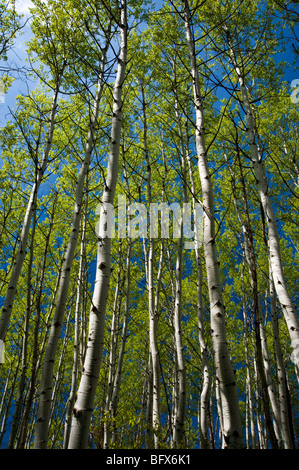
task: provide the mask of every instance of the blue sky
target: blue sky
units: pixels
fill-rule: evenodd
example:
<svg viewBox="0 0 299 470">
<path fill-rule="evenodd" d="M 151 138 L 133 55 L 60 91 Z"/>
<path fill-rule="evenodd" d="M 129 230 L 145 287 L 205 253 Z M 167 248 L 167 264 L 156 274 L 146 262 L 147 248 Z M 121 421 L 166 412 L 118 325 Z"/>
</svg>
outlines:
<svg viewBox="0 0 299 470">
<path fill-rule="evenodd" d="M 3 126 L 7 120 L 9 112 L 9 107 L 14 109 L 16 102 L 16 95 L 27 93 L 28 86 L 35 86 L 32 82 L 25 80 L 24 75 L 21 75 L 16 72 L 12 72 L 12 75 L 15 79 L 14 83 L 6 94 L 4 103 L 0 103 L 0 126 Z M 0 60 L 0 65 L 5 67 L 9 65 L 12 69 L 26 65 L 25 63 L 26 53 L 26 47 L 25 42 L 29 40 L 31 32 L 28 21 L 23 29 L 23 34 L 17 36 L 13 47 L 9 54 L 7 64 Z M 16 0 L 16 8 L 18 12 L 24 16 L 22 22 L 26 22 L 30 15 L 29 9 L 32 5 L 31 0 Z"/>
<path fill-rule="evenodd" d="M 23 75 L 16 72 L 12 72 L 12 76 L 14 76 L 15 80 L 13 84 L 5 95 L 4 103 L 0 103 L 0 127 L 4 125 L 9 118 L 9 108 L 14 109 L 16 105 L 16 97 L 20 94 L 26 94 L 29 88 L 35 88 L 35 83 L 27 78 Z M 9 54 L 9 61 L 6 63 L 0 60 L 0 65 L 5 66 L 9 65 L 12 69 L 19 67 L 26 67 L 27 63 L 26 62 L 26 43 L 30 38 L 30 19 L 23 29 L 22 35 L 17 36 L 14 46 Z M 299 79 L 299 69 L 296 70 L 296 65 L 294 63 L 295 55 L 291 45 L 285 53 L 278 56 L 278 59 L 282 59 L 290 64 L 286 69 L 285 80 L 291 85 L 292 80 Z M 16 0 L 16 8 L 18 12 L 24 16 L 23 20 L 24 22 L 29 19 L 30 15 L 29 8 L 33 6 L 31 0 Z M 297 37 L 299 37 L 299 25 L 298 23 L 296 30 Z M 299 67 L 299 60 L 297 61 L 297 67 Z M 162 2 L 157 1 L 157 6 Z"/>
</svg>

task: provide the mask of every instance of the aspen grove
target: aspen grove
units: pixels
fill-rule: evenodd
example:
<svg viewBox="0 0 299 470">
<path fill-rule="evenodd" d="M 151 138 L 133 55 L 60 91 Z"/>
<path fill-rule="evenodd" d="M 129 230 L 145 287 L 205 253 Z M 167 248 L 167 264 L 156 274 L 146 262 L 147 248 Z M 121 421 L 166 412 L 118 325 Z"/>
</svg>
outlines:
<svg viewBox="0 0 299 470">
<path fill-rule="evenodd" d="M 270 0 L 32 0 L 29 11 L 21 12 L 18 1 L 0 1 L 0 207 L 0 440 L 2 449 L 295 449 L 299 447 L 299 297 L 298 293 L 299 241 L 299 14 L 298 1 Z M 7 102 L 20 81 L 27 84 L 26 90 Z"/>
</svg>

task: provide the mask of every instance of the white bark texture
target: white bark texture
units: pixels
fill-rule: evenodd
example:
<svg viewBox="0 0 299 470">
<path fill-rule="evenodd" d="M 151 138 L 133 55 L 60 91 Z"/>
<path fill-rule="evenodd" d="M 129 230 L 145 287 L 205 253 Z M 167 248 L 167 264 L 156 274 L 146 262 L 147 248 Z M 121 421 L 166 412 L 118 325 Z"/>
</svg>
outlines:
<svg viewBox="0 0 299 470">
<path fill-rule="evenodd" d="M 128 239 L 128 245 L 126 265 L 126 281 L 125 304 L 124 319 L 122 329 L 121 342 L 118 357 L 117 365 L 115 374 L 114 379 L 111 401 L 109 409 L 110 413 L 113 423 L 112 444 L 116 443 L 117 435 L 117 428 L 115 418 L 116 420 L 120 389 L 122 373 L 123 364 L 125 353 L 125 349 L 127 338 L 127 332 L 129 323 L 130 309 L 130 302 L 131 280 L 131 241 L 132 240 Z"/>
<path fill-rule="evenodd" d="M 108 417 L 109 414 L 109 421 L 105 419 L 104 428 L 104 441 L 103 448 L 109 448 L 110 433 L 111 421 L 110 423 L 111 409 L 111 404 L 113 392 L 114 382 L 116 367 L 117 350 L 118 338 L 120 309 L 122 301 L 122 293 L 123 287 L 121 280 L 123 274 L 123 270 L 121 269 L 122 259 L 122 243 L 119 244 L 118 259 L 118 265 L 119 267 L 115 292 L 114 299 L 114 303 L 112 312 L 110 340 L 109 366 L 108 377 L 107 392 L 105 412 Z"/>
<path fill-rule="evenodd" d="M 49 153 L 52 145 L 55 121 L 55 117 L 57 108 L 57 103 L 59 92 L 61 78 L 61 74 L 57 80 L 52 102 L 47 140 L 42 159 L 41 165 L 37 167 L 35 181 L 32 187 L 24 218 L 20 237 L 20 241 L 16 258 L 12 271 L 3 306 L 0 321 L 0 339 L 5 342 L 5 339 L 11 316 L 17 288 L 19 277 L 21 273 L 26 253 L 28 238 L 33 214 L 35 210 L 37 195 L 43 177 L 48 164 Z"/>
<path fill-rule="evenodd" d="M 86 210 L 84 214 L 82 232 L 81 236 L 80 259 L 77 286 L 75 314 L 74 337 L 74 346 L 72 374 L 70 395 L 67 403 L 67 407 L 64 430 L 64 440 L 63 447 L 67 450 L 71 425 L 71 415 L 75 399 L 78 378 L 79 366 L 80 330 L 80 310 L 82 307 L 82 287 L 84 283 L 84 265 L 86 253 L 86 223 L 87 215 L 86 213 L 88 205 L 88 198 L 86 198 L 85 206 Z"/>
<path fill-rule="evenodd" d="M 94 134 L 98 118 L 100 100 L 102 95 L 104 79 L 104 73 L 107 49 L 109 44 L 107 39 L 106 48 L 103 52 L 99 73 L 97 93 L 94 102 L 94 106 L 93 113 L 89 129 L 84 159 L 77 180 L 74 209 L 70 235 L 64 259 L 57 297 L 54 316 L 52 322 L 48 341 L 46 349 L 40 387 L 40 393 L 34 443 L 34 448 L 39 449 L 43 449 L 47 448 L 53 381 L 53 374 L 55 359 L 64 318 L 68 293 L 72 263 L 75 253 L 80 227 L 83 197 L 86 177 L 89 168 L 94 141 Z"/>
<path fill-rule="evenodd" d="M 248 337 L 249 339 L 248 330 L 247 305 L 246 298 L 246 292 L 244 282 L 244 275 L 245 255 L 243 258 L 242 272 L 243 302 L 243 311 L 244 333 L 244 346 L 245 352 L 246 374 L 246 398 L 248 405 L 248 422 L 246 439 L 246 443 L 249 444 L 250 438 L 251 435 L 251 448 L 254 449 L 256 448 L 256 437 L 254 417 L 253 391 L 252 388 L 252 380 L 250 368 L 250 363 Z"/>
<path fill-rule="evenodd" d="M 196 219 L 196 211 L 195 188 L 194 179 L 192 171 L 192 165 L 188 151 L 189 145 L 187 144 L 186 149 L 187 153 L 186 154 L 188 165 L 189 175 L 191 187 L 193 211 L 195 220 L 194 219 L 195 242 L 195 251 L 197 270 L 197 306 L 198 328 L 198 335 L 201 352 L 201 365 L 203 381 L 199 408 L 199 429 L 201 448 L 205 449 L 209 448 L 208 433 L 208 412 L 210 389 L 209 359 L 207 346 L 205 338 L 205 329 L 203 313 L 202 284 L 203 279 L 202 272 L 202 267 L 200 251 L 200 233 L 198 233 L 198 222 Z M 185 131 L 188 139 L 188 127 Z"/>
<path fill-rule="evenodd" d="M 105 316 L 111 270 L 111 237 L 106 237 L 98 239 L 96 276 L 89 321 L 89 332 L 85 360 L 75 405 L 73 411 L 73 416 L 69 444 L 70 449 L 87 448 L 90 423 L 99 374 L 103 348 Z M 118 173 L 122 114 L 122 88 L 125 77 L 127 54 L 127 25 L 126 0 L 121 0 L 121 18 L 120 23 L 121 47 L 118 62 L 117 74 L 113 90 L 113 111 L 111 137 L 106 183 L 102 199 L 102 204 L 100 216 L 102 218 L 104 227 L 108 225 L 107 211 L 104 204 L 113 204 Z"/>
<path fill-rule="evenodd" d="M 147 281 L 148 297 L 149 319 L 149 342 L 151 358 L 152 374 L 152 391 L 153 395 L 152 400 L 152 412 L 151 426 L 153 430 L 154 442 L 154 447 L 159 449 L 159 435 L 158 431 L 160 426 L 160 373 L 159 352 L 157 342 L 157 313 L 155 307 L 154 280 L 154 266 L 155 244 L 155 240 L 152 236 L 149 240 L 149 248 L 147 258 Z M 151 165 L 149 155 L 147 135 L 147 125 L 146 100 L 144 88 L 143 84 L 141 84 L 141 88 L 143 112 L 143 129 L 144 151 L 147 169 L 147 188 L 148 204 L 150 208 L 152 202 L 151 181 Z"/>
<path fill-rule="evenodd" d="M 177 243 L 177 254 L 175 276 L 175 288 L 174 311 L 173 319 L 176 359 L 177 371 L 176 375 L 178 383 L 177 386 L 177 397 L 176 412 L 174 418 L 173 447 L 183 447 L 185 443 L 185 426 L 186 388 L 186 372 L 182 331 L 181 313 L 182 307 L 182 279 L 183 245 L 183 213 L 180 222 L 180 237 Z M 186 171 L 186 161 L 185 148 L 181 124 L 181 118 L 178 111 L 178 101 L 176 84 L 174 88 L 175 98 L 175 108 L 178 131 L 180 139 L 180 151 L 183 186 L 183 202 L 187 204 Z"/>
<path fill-rule="evenodd" d="M 195 48 L 188 1 L 184 0 L 184 5 L 186 37 L 190 55 L 196 117 L 196 146 L 200 179 L 202 190 L 204 217 L 204 233 L 203 238 L 210 304 L 211 328 L 215 366 L 221 401 L 223 420 L 222 430 L 225 448 L 240 448 L 242 444 L 242 431 L 240 414 L 239 410 L 237 389 L 233 370 L 229 355 L 225 327 L 225 314 L 216 248 L 213 191 L 208 165 L 205 141 L 204 116 L 196 58 Z"/>
<path fill-rule="evenodd" d="M 240 68 L 238 65 L 236 55 L 231 40 L 229 31 L 226 28 L 227 39 L 234 68 L 238 78 L 242 99 L 246 114 L 247 132 L 250 149 L 252 163 L 262 206 L 264 213 L 268 231 L 269 256 L 275 289 L 284 314 L 290 337 L 293 347 L 299 344 L 299 322 L 294 305 L 289 294 L 286 284 L 282 265 L 280 249 L 280 242 L 276 219 L 268 189 L 268 184 L 264 169 L 260 152 L 258 146 L 258 137 L 255 120 L 254 112 L 243 76 Z M 297 377 L 299 380 L 299 353 L 293 355 Z"/>
<path fill-rule="evenodd" d="M 271 320 L 274 342 L 274 346 L 276 355 L 277 367 L 278 390 L 279 396 L 279 405 L 281 428 L 282 438 L 284 442 L 284 446 L 286 449 L 290 449 L 294 448 L 294 437 L 292 431 L 291 420 L 292 422 L 292 416 L 290 416 L 290 412 L 288 404 L 289 400 L 289 395 L 283 355 L 280 339 L 275 293 L 274 283 L 272 277 L 271 266 L 269 266 L 269 286 L 270 294 L 271 316 Z"/>
</svg>

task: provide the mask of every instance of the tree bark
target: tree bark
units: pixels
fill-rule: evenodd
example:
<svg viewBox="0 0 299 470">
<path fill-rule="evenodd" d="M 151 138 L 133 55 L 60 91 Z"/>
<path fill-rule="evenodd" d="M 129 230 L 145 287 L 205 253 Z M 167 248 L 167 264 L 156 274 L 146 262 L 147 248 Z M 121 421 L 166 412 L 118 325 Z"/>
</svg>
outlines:
<svg viewBox="0 0 299 470">
<path fill-rule="evenodd" d="M 107 236 L 98 240 L 97 255 L 97 264 L 95 285 L 89 319 L 89 332 L 85 360 L 75 405 L 73 409 L 73 415 L 69 445 L 69 449 L 86 448 L 88 443 L 89 429 L 98 380 L 103 348 L 105 316 L 111 270 L 111 238 Z M 113 89 L 113 111 L 110 147 L 106 183 L 102 199 L 101 212 L 100 216 L 103 222 L 103 227 L 107 227 L 109 223 L 106 204 L 113 204 L 118 173 L 122 115 L 122 88 L 125 76 L 127 57 L 127 11 L 126 0 L 121 0 L 121 17 L 120 21 L 121 37 L 121 48 L 118 62 L 117 75 Z"/>
<path fill-rule="evenodd" d="M 151 425 L 153 430 L 154 442 L 154 448 L 159 448 L 160 409 L 160 373 L 159 352 L 157 342 L 157 319 L 155 307 L 154 280 L 154 266 L 155 244 L 155 239 L 150 236 L 149 243 L 149 247 L 147 259 L 147 284 L 148 296 L 149 318 L 149 342 L 151 358 L 152 374 L 152 391 L 153 395 L 152 402 L 152 414 Z M 147 170 L 147 192 L 148 204 L 150 208 L 152 202 L 151 181 L 151 166 L 148 147 L 148 139 L 147 135 L 148 131 L 147 124 L 146 100 L 144 86 L 141 82 L 142 110 L 143 132 L 143 137 L 144 151 Z"/>
<path fill-rule="evenodd" d="M 36 224 L 36 206 L 34 206 L 34 212 L 32 216 L 33 222 L 30 244 L 30 254 L 28 266 L 27 279 L 27 289 L 26 293 L 27 301 L 26 311 L 24 325 L 24 329 L 22 345 L 21 373 L 18 386 L 18 390 L 15 408 L 9 441 L 8 445 L 8 449 L 13 449 L 15 444 L 16 437 L 19 430 L 19 421 L 21 418 L 22 409 L 24 409 L 25 388 L 26 374 L 28 366 L 28 345 L 29 327 L 32 305 L 31 291 L 32 277 L 32 269 L 34 249 L 34 240 Z"/>
<path fill-rule="evenodd" d="M 271 316 L 271 320 L 274 342 L 274 347 L 276 355 L 278 384 L 279 398 L 280 418 L 282 437 L 286 449 L 291 449 L 295 447 L 293 430 L 292 417 L 289 411 L 288 400 L 289 394 L 285 369 L 279 331 L 277 312 L 275 294 L 275 289 L 272 276 L 271 266 L 269 263 L 269 288 L 270 294 Z"/>
<path fill-rule="evenodd" d="M 238 395 L 234 373 L 229 355 L 226 337 L 225 318 L 225 309 L 223 304 L 221 283 L 216 248 L 213 192 L 211 178 L 209 171 L 205 141 L 205 130 L 203 104 L 200 89 L 200 84 L 196 60 L 195 45 L 192 29 L 188 0 L 184 0 L 184 11 L 186 36 L 190 57 L 196 119 L 196 145 L 199 173 L 201 183 L 204 215 L 204 250 L 207 274 L 210 303 L 211 323 L 211 329 L 215 363 L 223 414 L 223 430 L 224 448 L 240 448 L 242 444 L 242 429 L 238 401 Z"/>
<path fill-rule="evenodd" d="M 198 233 L 199 225 L 196 220 L 197 214 L 196 210 L 195 189 L 194 179 L 192 170 L 192 166 L 189 154 L 188 133 L 188 126 L 186 123 L 186 131 L 187 141 L 186 152 L 192 196 L 192 202 L 194 217 L 195 218 L 194 223 L 195 241 L 194 245 L 197 269 L 197 306 L 198 328 L 198 334 L 202 359 L 201 364 L 203 380 L 201 396 L 200 397 L 199 422 L 199 428 L 201 448 L 206 449 L 210 448 L 208 437 L 208 413 L 210 389 L 210 377 L 208 351 L 205 336 L 205 327 L 203 315 L 203 310 L 202 287 L 203 278 L 200 248 L 200 243 L 201 233 Z"/>
<path fill-rule="evenodd" d="M 77 385 L 79 370 L 80 327 L 80 309 L 82 309 L 82 290 L 84 283 L 84 265 L 86 253 L 86 223 L 88 203 L 88 196 L 85 203 L 85 211 L 83 219 L 81 238 L 80 257 L 76 297 L 75 315 L 74 334 L 74 349 L 72 373 L 71 386 L 70 392 L 67 404 L 67 408 L 65 420 L 64 441 L 63 445 L 64 449 L 68 448 L 69 437 L 71 425 L 71 414 L 75 402 Z"/>
<path fill-rule="evenodd" d="M 57 198 L 55 196 L 51 213 L 50 226 L 49 231 L 46 237 L 42 263 L 38 284 L 38 290 L 36 298 L 36 308 L 35 306 L 36 316 L 33 337 L 32 355 L 31 374 L 28 389 L 28 394 L 22 419 L 20 426 L 19 435 L 17 446 L 18 449 L 24 449 L 25 447 L 28 429 L 29 420 L 36 388 L 36 379 L 38 372 L 38 359 L 42 356 L 44 349 L 44 345 L 40 345 L 38 340 L 41 316 L 41 303 L 42 293 L 46 268 L 47 257 L 50 243 L 50 239 L 53 227 L 56 203 Z M 58 273 L 58 280 L 60 276 L 60 272 Z"/>
<path fill-rule="evenodd" d="M 110 407 L 111 416 L 113 424 L 113 429 L 111 442 L 115 445 L 117 438 L 117 427 L 115 421 L 116 420 L 119 397 L 121 381 L 121 377 L 124 357 L 125 353 L 125 347 L 127 339 L 127 331 L 129 322 L 130 310 L 130 298 L 131 278 L 130 280 L 131 272 L 131 241 L 129 237 L 128 242 L 127 256 L 126 263 L 126 281 L 125 304 L 124 321 L 123 321 L 121 341 L 117 364 L 116 370 L 114 378 Z"/>
<path fill-rule="evenodd" d="M 109 447 L 111 420 L 111 402 L 112 398 L 116 366 L 117 346 L 118 342 L 119 318 L 122 299 L 123 282 L 122 259 L 122 243 L 120 242 L 118 253 L 118 272 L 114 300 L 111 323 L 110 344 L 109 361 L 108 380 L 105 412 L 104 435 L 104 442 L 103 447 L 108 450 Z"/>
<path fill-rule="evenodd" d="M 224 27 L 230 52 L 232 63 L 238 78 L 242 99 L 246 114 L 247 132 L 248 140 L 253 167 L 262 206 L 266 221 L 268 232 L 269 256 L 275 289 L 284 314 L 292 345 L 295 350 L 299 343 L 299 322 L 294 305 L 289 294 L 286 284 L 282 265 L 280 249 L 280 243 L 277 225 L 271 199 L 269 195 L 268 184 L 263 165 L 259 147 L 259 138 L 256 127 L 254 112 L 246 85 L 244 77 L 238 65 L 236 54 L 232 42 L 229 30 Z M 299 354 L 294 354 L 295 370 L 299 381 Z"/>
<path fill-rule="evenodd" d="M 89 129 L 84 159 L 78 176 L 76 189 L 74 210 L 70 235 L 67 248 L 64 259 L 63 267 L 58 292 L 55 311 L 47 346 L 45 356 L 40 387 L 40 394 L 34 444 L 34 448 L 39 449 L 43 449 L 47 448 L 49 422 L 51 402 L 54 362 L 63 323 L 70 279 L 71 269 L 77 243 L 79 233 L 81 217 L 83 195 L 86 176 L 89 168 L 94 141 L 94 135 L 99 113 L 99 106 L 102 94 L 104 82 L 104 74 L 107 50 L 109 45 L 110 38 L 108 36 L 102 55 L 98 80 L 98 86 L 94 103 L 93 113 Z"/>
<path fill-rule="evenodd" d="M 245 257 L 248 264 L 250 281 L 253 297 L 255 323 L 254 328 L 256 342 L 257 360 L 257 366 L 261 382 L 262 396 L 263 401 L 266 425 L 271 443 L 272 448 L 278 448 L 278 443 L 277 436 L 274 430 L 271 415 L 269 389 L 269 376 L 268 378 L 265 370 L 261 336 L 262 328 L 262 320 L 261 307 L 259 299 L 258 285 L 256 264 L 256 260 L 253 235 L 251 225 L 246 188 L 239 152 L 238 137 L 236 134 L 236 152 L 240 174 L 241 189 L 244 207 L 244 221 L 241 216 L 237 202 L 235 181 L 233 172 L 231 170 L 232 190 L 238 217 L 241 223 L 244 236 Z M 272 395 L 273 401 L 273 412 L 277 414 L 277 405 L 274 397 Z M 278 426 L 276 431 L 279 432 Z"/>
<path fill-rule="evenodd" d="M 5 339 L 11 316 L 18 283 L 26 254 L 27 244 L 32 217 L 35 211 L 37 195 L 40 185 L 48 164 L 48 159 L 52 144 L 54 131 L 56 110 L 57 110 L 57 104 L 63 70 L 57 79 L 53 97 L 49 121 L 50 120 L 46 144 L 43 155 L 41 165 L 36 167 L 35 181 L 32 188 L 26 210 L 21 231 L 19 247 L 12 271 L 4 301 L 4 303 L 0 320 L 0 340 L 5 341 Z"/>
</svg>

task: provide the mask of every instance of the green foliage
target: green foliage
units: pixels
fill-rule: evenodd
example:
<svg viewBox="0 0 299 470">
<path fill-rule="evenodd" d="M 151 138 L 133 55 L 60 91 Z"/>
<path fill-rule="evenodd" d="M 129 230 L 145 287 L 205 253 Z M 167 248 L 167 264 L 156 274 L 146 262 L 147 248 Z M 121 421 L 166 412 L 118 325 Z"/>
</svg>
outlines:
<svg viewBox="0 0 299 470">
<path fill-rule="evenodd" d="M 18 97 L 12 117 L 0 131 L 1 168 L 0 173 L 0 286 L 3 299 L 14 261 L 26 206 L 47 141 L 53 89 L 58 78 L 62 74 L 49 163 L 38 194 L 35 217 L 32 221 L 26 259 L 19 282 L 6 345 L 6 363 L 0 365 L 2 402 L 1 415 L 4 425 L 12 418 L 23 364 L 26 368 L 22 414 L 28 404 L 31 390 L 33 394 L 29 415 L 26 447 L 32 447 L 35 425 L 35 409 L 45 349 L 57 294 L 57 282 L 71 226 L 79 170 L 84 157 L 101 57 L 107 36 L 111 34 L 104 88 L 84 193 L 81 227 L 72 268 L 65 318 L 54 368 L 55 379 L 50 428 L 49 447 L 62 449 L 67 402 L 71 389 L 76 321 L 80 331 L 78 381 L 82 371 L 93 289 L 97 247 L 96 225 L 98 208 L 106 182 L 112 111 L 112 88 L 118 51 L 119 5 L 117 1 L 33 0 L 32 39 L 27 46 L 34 73 L 40 80 L 39 86 L 27 95 Z M 283 53 L 282 29 L 275 27 L 276 2 L 190 2 L 203 101 L 208 160 L 214 192 L 217 249 L 222 283 L 227 339 L 239 394 L 239 403 L 244 431 L 248 422 L 248 373 L 252 380 L 254 419 L 264 411 L 260 397 L 260 381 L 256 374 L 255 322 L 250 274 L 244 253 L 244 194 L 241 182 L 244 177 L 257 264 L 257 281 L 275 390 L 278 395 L 277 364 L 270 313 L 268 248 L 265 243 L 267 236 L 249 153 L 245 116 L 237 81 L 230 55 L 224 25 L 229 29 L 255 110 L 264 166 L 279 227 L 283 265 L 291 297 L 298 308 L 298 140 L 298 105 L 291 102 L 289 86 L 283 80 L 287 64 L 277 61 L 277 53 Z M 195 122 L 190 65 L 182 13 L 182 2 L 164 2 L 160 8 L 150 3 L 135 1 L 129 3 L 128 69 L 123 88 L 123 116 L 120 140 L 120 158 L 116 196 L 125 195 L 128 202 L 141 202 L 148 208 L 147 179 L 150 171 L 152 202 L 182 202 L 185 187 L 188 201 L 202 201 L 195 146 Z M 177 251 L 177 241 L 171 232 L 169 239 L 156 238 L 154 253 L 154 293 L 158 287 L 160 249 L 163 243 L 162 275 L 156 316 L 161 388 L 161 422 L 154 428 L 147 419 L 151 380 L 149 357 L 149 321 L 146 259 L 148 255 L 149 239 L 131 239 L 130 279 L 126 275 L 127 239 L 113 238 L 112 243 L 112 271 L 107 304 L 103 355 L 89 439 L 89 447 L 103 448 L 105 429 L 109 429 L 109 448 L 144 448 L 150 430 L 158 436 L 161 448 L 171 448 L 174 394 L 177 381 L 173 323 Z M 186 414 L 185 425 L 186 447 L 196 448 L 201 446 L 197 422 L 203 383 L 202 354 L 199 341 L 197 260 L 195 251 L 183 248 L 181 331 L 186 363 Z M 209 404 L 210 422 L 209 435 L 219 448 L 217 390 L 210 326 L 210 306 L 204 250 L 202 245 L 199 251 L 202 268 L 201 298 L 211 381 Z M 288 379 L 295 433 L 298 441 L 298 385 L 290 357 L 292 352 L 281 307 L 277 305 L 280 340 Z M 130 280 L 128 323 L 116 414 L 112 416 L 107 407 L 109 370 L 115 373 L 121 345 L 126 308 L 126 286 Z M 0 32 L 16 29 L 14 10 L 5 10 L 3 1 Z M 192 195 L 189 166 L 185 177 L 182 165 L 182 141 L 185 158 L 188 150 L 195 191 Z M 83 246 L 84 282 L 78 286 L 78 277 Z M 111 343 L 115 348 L 115 364 L 110 363 Z M 83 215 L 87 223 L 84 240 L 80 238 L 83 232 Z M 75 318 L 76 302 L 79 298 L 79 319 Z M 112 319 L 116 315 L 116 329 L 112 332 Z M 29 320 L 28 332 L 24 326 L 27 316 Z M 2 433 L 3 448 L 7 434 Z"/>
</svg>

